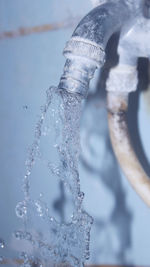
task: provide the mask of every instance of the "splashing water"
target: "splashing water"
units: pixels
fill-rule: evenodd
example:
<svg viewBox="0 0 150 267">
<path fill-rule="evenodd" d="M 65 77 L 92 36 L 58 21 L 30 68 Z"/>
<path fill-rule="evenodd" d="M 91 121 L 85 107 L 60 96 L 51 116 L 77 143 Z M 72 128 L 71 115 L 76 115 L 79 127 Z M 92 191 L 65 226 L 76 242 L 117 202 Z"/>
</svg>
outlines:
<svg viewBox="0 0 150 267">
<path fill-rule="evenodd" d="M 5 246 L 5 244 L 4 240 L 0 238 L 0 247 L 2 250 Z"/>
<path fill-rule="evenodd" d="M 4 259 L 3 256 L 0 256 L 0 263 L 2 263 Z"/>
<path fill-rule="evenodd" d="M 81 110 L 81 96 L 70 94 L 65 91 L 61 91 L 54 87 L 51 87 L 47 92 L 47 100 L 45 105 L 41 109 L 41 115 L 35 129 L 35 135 L 33 143 L 30 149 L 28 158 L 26 162 L 26 173 L 23 180 L 23 184 L 24 200 L 18 203 L 16 207 L 16 215 L 23 220 L 24 226 L 24 230 L 17 230 L 14 234 L 17 240 L 25 240 L 31 243 L 40 256 L 40 259 L 37 258 L 24 252 L 22 254 L 23 263 L 22 267 L 31 266 L 31 262 L 38 262 L 38 266 L 60 266 L 74 266 L 78 267 L 83 266 L 85 260 L 89 258 L 89 249 L 90 231 L 93 220 L 83 209 L 82 204 L 84 196 L 84 193 L 80 191 L 80 185 L 78 169 L 78 160 L 80 152 L 80 129 L 79 129 Z M 65 188 L 71 193 L 74 206 L 71 218 L 68 222 L 61 223 L 51 216 L 49 207 L 47 205 L 43 200 L 42 194 L 38 199 L 32 199 L 30 191 L 30 177 L 35 161 L 40 156 L 39 148 L 41 136 L 45 136 L 52 132 L 51 131 L 50 125 L 43 127 L 43 123 L 47 114 L 48 109 L 54 120 L 53 131 L 55 128 L 55 142 L 54 146 L 59 156 L 59 160 L 55 164 L 50 161 L 50 159 L 40 158 L 46 165 L 50 174 L 59 178 L 64 184 Z M 29 219 L 29 210 L 35 210 L 39 217 L 43 219 L 48 224 L 49 232 L 47 239 L 43 238 L 36 233 L 34 235 L 27 230 L 27 222 Z M 52 100 L 57 99 L 57 104 L 58 105 Z"/>
<path fill-rule="evenodd" d="M 5 243 L 3 239 L 1 237 L 0 240 L 0 249 L 4 249 L 5 247 Z M 4 259 L 3 256 L 0 255 L 0 263 L 2 263 Z"/>
</svg>

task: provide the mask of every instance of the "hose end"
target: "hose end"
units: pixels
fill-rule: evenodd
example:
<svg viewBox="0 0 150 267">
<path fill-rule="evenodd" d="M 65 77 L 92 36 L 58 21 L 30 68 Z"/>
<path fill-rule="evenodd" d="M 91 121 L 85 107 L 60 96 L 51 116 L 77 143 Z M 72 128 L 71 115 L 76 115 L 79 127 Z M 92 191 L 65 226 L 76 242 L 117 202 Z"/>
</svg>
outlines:
<svg viewBox="0 0 150 267">
<path fill-rule="evenodd" d="M 60 82 L 58 86 L 59 89 L 64 89 L 71 93 L 77 93 L 81 95 L 84 99 L 87 96 L 89 85 L 90 80 L 93 78 L 96 68 L 98 68 L 104 64 L 105 58 L 105 53 L 103 49 L 98 45 L 95 43 L 88 40 L 77 37 L 74 37 L 68 42 L 67 43 L 63 53 L 64 55 L 67 59 L 64 67 L 64 71 L 62 76 L 61 77 Z"/>
</svg>

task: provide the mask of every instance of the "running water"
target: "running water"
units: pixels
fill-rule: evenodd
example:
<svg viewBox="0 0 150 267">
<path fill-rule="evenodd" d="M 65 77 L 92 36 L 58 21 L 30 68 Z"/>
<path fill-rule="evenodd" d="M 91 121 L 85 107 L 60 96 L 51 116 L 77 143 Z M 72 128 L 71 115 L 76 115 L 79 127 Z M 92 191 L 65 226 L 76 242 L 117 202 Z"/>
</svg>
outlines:
<svg viewBox="0 0 150 267">
<path fill-rule="evenodd" d="M 30 149 L 28 158 L 26 162 L 26 173 L 23 180 L 23 184 L 24 200 L 18 203 L 16 207 L 16 215 L 23 220 L 24 230 L 17 230 L 14 234 L 18 240 L 25 240 L 30 243 L 36 253 L 35 256 L 33 251 L 31 256 L 24 251 L 21 253 L 20 257 L 23 262 L 22 267 L 31 267 L 33 262 L 38 266 L 74 266 L 79 267 L 84 265 L 85 260 L 89 258 L 89 251 L 90 231 L 93 220 L 83 209 L 82 204 L 84 196 L 83 192 L 80 191 L 80 185 L 78 169 L 78 163 L 80 151 L 80 128 L 81 104 L 82 98 L 78 95 L 70 94 L 64 90 L 59 90 L 52 86 L 47 92 L 47 99 L 46 103 L 41 109 L 41 115 L 35 129 L 35 135 L 33 143 Z M 43 200 L 43 195 L 40 195 L 38 199 L 33 199 L 30 191 L 31 191 L 32 170 L 38 158 L 46 165 L 49 172 L 50 179 L 56 177 L 63 182 L 65 187 L 71 193 L 73 204 L 73 210 L 69 220 L 65 222 L 60 222 L 50 215 L 50 208 Z M 58 161 L 54 163 L 48 158 L 42 156 L 40 150 L 40 145 L 41 137 L 49 135 L 50 139 L 53 131 L 55 134 L 55 144 L 53 144 L 59 157 Z M 39 220 L 42 219 L 47 223 L 49 231 L 46 238 L 38 235 L 38 233 L 34 234 L 28 230 L 28 222 L 30 219 L 30 215 L 34 210 L 39 216 Z M 43 126 L 45 117 L 50 114 L 54 119 L 54 125 L 49 125 Z"/>
</svg>

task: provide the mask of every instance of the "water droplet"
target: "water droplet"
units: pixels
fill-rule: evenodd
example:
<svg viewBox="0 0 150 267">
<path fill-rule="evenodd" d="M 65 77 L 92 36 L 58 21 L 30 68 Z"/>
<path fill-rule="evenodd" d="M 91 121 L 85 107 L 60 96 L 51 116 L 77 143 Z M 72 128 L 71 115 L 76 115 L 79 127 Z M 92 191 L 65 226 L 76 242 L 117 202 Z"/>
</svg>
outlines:
<svg viewBox="0 0 150 267">
<path fill-rule="evenodd" d="M 81 192 L 78 194 L 78 198 L 82 200 L 84 199 L 84 194 L 85 193 Z"/>
<path fill-rule="evenodd" d="M 32 241 L 32 235 L 28 232 L 24 232 L 24 239 L 30 241 Z"/>
<path fill-rule="evenodd" d="M 20 218 L 24 218 L 26 216 L 27 212 L 27 205 L 26 207 L 24 200 L 23 202 L 19 202 L 16 207 L 15 210 L 16 211 L 16 215 Z"/>
<path fill-rule="evenodd" d="M 43 215 L 42 207 L 41 206 L 39 202 L 37 200 L 35 203 L 36 209 L 40 217 L 44 216 Z"/>
<path fill-rule="evenodd" d="M 46 204 L 42 201 L 41 200 L 37 200 L 33 203 L 35 203 L 36 210 L 39 216 L 42 217 L 47 214 L 48 210 L 48 208 Z"/>
<path fill-rule="evenodd" d="M 22 252 L 20 255 L 20 259 L 21 259 L 25 262 L 20 266 L 23 267 L 31 267 L 32 265 L 30 261 L 30 259 L 27 254 L 26 252 Z"/>
<path fill-rule="evenodd" d="M 14 235 L 16 239 L 21 240 L 23 236 L 22 231 L 17 231 L 13 233 L 15 234 Z"/>
<path fill-rule="evenodd" d="M 28 177 L 31 173 L 31 171 L 29 170 L 27 170 L 27 173 L 26 173 Z"/>
<path fill-rule="evenodd" d="M 24 231 L 26 232 L 22 231 L 18 231 L 20 230 L 14 232 L 14 234 L 15 238 L 19 240 L 25 239 L 24 240 L 32 241 L 32 235 L 28 232 Z"/>
<path fill-rule="evenodd" d="M 34 258 L 33 261 L 33 265 L 37 267 L 43 267 L 43 265 L 40 259 L 38 258 Z"/>
<path fill-rule="evenodd" d="M 5 247 L 5 243 L 3 239 L 0 238 L 0 248 L 4 249 L 3 248 Z"/>
<path fill-rule="evenodd" d="M 28 256 L 26 252 L 21 252 L 20 255 L 20 259 L 27 260 L 28 258 Z"/>
</svg>

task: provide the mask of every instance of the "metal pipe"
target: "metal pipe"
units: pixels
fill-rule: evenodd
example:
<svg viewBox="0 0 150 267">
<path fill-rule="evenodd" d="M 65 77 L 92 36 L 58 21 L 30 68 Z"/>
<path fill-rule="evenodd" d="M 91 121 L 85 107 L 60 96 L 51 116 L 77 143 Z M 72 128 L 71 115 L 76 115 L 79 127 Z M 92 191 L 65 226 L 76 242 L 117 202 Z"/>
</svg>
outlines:
<svg viewBox="0 0 150 267">
<path fill-rule="evenodd" d="M 107 92 L 108 90 L 107 98 L 108 118 L 110 135 L 114 151 L 119 162 L 125 174 L 132 186 L 148 206 L 150 207 L 150 179 L 145 172 L 138 159 L 133 149 L 132 144 L 130 140 L 126 118 L 127 109 L 128 105 L 128 94 L 136 90 L 138 80 L 136 66 L 138 57 L 150 57 L 150 49 L 149 45 L 150 41 L 150 20 L 148 20 L 141 15 L 133 20 L 125 29 L 121 36 L 119 44 L 118 51 L 120 57 L 118 66 L 114 68 L 110 71 L 109 78 L 107 82 Z"/>
<path fill-rule="evenodd" d="M 125 93 L 117 94 L 110 92 L 107 94 L 108 116 L 109 128 L 112 145 L 116 156 L 125 175 L 134 189 L 150 208 L 150 180 L 143 169 L 133 149 L 132 144 L 129 137 L 128 128 L 126 120 L 126 116 L 128 104 L 128 94 Z"/>
<path fill-rule="evenodd" d="M 95 70 L 103 65 L 105 60 L 105 48 L 108 41 L 112 34 L 120 30 L 122 26 L 125 22 L 130 17 L 131 11 L 125 0 L 120 0 L 115 2 L 111 1 L 98 6 L 95 8 L 81 20 L 74 32 L 71 39 L 68 41 L 64 50 L 64 54 L 67 59 L 64 69 L 64 72 L 60 80 L 58 88 L 60 89 L 64 89 L 72 93 L 78 93 L 84 97 L 86 97 L 88 91 L 89 83 L 94 74 Z"/>
</svg>

